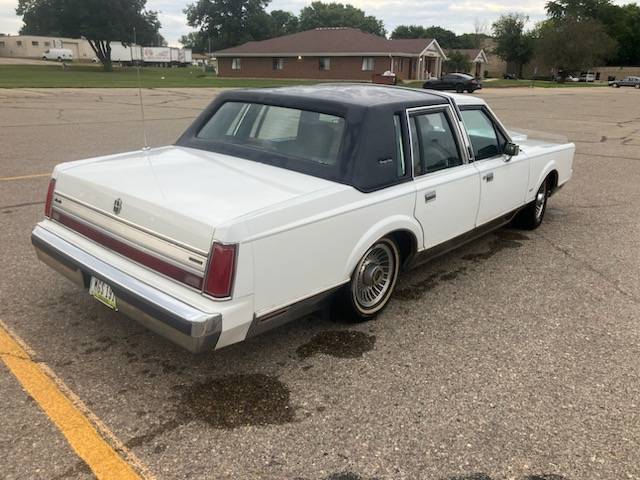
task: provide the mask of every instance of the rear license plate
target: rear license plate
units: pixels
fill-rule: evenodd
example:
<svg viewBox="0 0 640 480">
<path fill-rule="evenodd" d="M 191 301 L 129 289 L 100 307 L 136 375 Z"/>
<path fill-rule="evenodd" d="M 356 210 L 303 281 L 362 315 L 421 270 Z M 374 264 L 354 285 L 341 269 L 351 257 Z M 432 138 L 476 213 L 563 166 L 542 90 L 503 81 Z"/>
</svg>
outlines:
<svg viewBox="0 0 640 480">
<path fill-rule="evenodd" d="M 116 298 L 110 286 L 106 283 L 101 280 L 94 277 L 91 277 L 89 292 L 94 298 L 108 307 L 117 311 Z"/>
</svg>

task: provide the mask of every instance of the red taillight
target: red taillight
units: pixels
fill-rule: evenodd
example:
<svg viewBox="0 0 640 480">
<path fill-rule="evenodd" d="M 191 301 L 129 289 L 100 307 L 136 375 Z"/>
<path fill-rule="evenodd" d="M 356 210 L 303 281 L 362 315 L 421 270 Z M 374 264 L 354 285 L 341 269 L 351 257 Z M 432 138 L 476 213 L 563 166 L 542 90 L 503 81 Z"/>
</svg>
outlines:
<svg viewBox="0 0 640 480">
<path fill-rule="evenodd" d="M 52 210 L 53 196 L 55 188 L 56 180 L 52 178 L 49 183 L 46 199 L 45 206 L 45 216 L 50 218 L 52 214 Z"/>
<path fill-rule="evenodd" d="M 237 245 L 226 245 L 218 243 L 214 243 L 212 248 L 211 257 L 206 275 L 203 292 L 216 298 L 223 298 L 230 297 L 233 284 L 234 276 Z"/>
</svg>

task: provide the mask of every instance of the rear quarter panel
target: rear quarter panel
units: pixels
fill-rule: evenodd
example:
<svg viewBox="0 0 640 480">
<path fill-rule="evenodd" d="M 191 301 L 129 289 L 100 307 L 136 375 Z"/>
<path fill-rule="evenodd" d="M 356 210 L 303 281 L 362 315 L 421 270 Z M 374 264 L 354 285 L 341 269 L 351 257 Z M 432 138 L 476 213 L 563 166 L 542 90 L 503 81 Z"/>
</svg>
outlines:
<svg viewBox="0 0 640 480">
<path fill-rule="evenodd" d="M 254 259 L 254 300 L 256 315 L 260 316 L 348 282 L 357 262 L 370 246 L 378 239 L 393 231 L 404 230 L 411 232 L 416 238 L 418 245 L 422 245 L 422 230 L 413 215 L 415 199 L 415 188 L 412 181 L 372 193 L 362 193 L 348 186 L 341 186 L 330 194 L 320 194 L 244 219 L 251 236 Z"/>
</svg>

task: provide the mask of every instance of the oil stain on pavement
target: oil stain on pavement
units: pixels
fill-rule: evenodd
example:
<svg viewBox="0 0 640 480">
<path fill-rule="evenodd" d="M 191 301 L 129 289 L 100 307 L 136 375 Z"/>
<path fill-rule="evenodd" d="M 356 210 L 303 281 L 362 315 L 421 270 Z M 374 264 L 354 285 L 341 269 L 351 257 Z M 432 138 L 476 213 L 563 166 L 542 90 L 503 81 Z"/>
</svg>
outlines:
<svg viewBox="0 0 640 480">
<path fill-rule="evenodd" d="M 374 348 L 376 337 L 362 332 L 349 330 L 338 330 L 336 331 L 324 331 L 317 334 L 307 343 L 299 347 L 296 352 L 300 358 L 305 359 L 320 353 L 341 358 L 357 358 Z"/>
<path fill-rule="evenodd" d="M 188 388 L 183 397 L 183 409 L 189 420 L 198 420 L 203 421 L 213 427 L 221 429 L 233 429 L 238 427 L 251 425 L 255 426 L 276 425 L 288 423 L 294 420 L 295 410 L 290 404 L 290 393 L 288 387 L 275 377 L 261 374 L 235 374 L 225 376 L 194 385 Z"/>
<path fill-rule="evenodd" d="M 473 253 L 465 255 L 462 258 L 469 261 L 477 262 L 489 259 L 501 251 L 507 249 L 521 248 L 522 244 L 521 241 L 527 240 L 530 238 L 518 232 L 510 230 L 500 230 L 494 233 L 495 237 L 489 244 L 489 248 L 486 252 Z"/>
</svg>

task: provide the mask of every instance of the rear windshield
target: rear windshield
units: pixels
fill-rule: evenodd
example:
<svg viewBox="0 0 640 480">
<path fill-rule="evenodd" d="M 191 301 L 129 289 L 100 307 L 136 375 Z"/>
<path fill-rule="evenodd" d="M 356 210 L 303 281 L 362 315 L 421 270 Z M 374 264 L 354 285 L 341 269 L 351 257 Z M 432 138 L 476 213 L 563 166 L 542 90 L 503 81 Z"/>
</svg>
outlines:
<svg viewBox="0 0 640 480">
<path fill-rule="evenodd" d="M 237 102 L 226 102 L 219 108 L 197 134 L 198 138 L 249 147 L 263 151 L 302 159 L 323 165 L 336 165 L 344 131 L 345 120 L 341 117 L 305 110 L 253 103 Z"/>
</svg>

